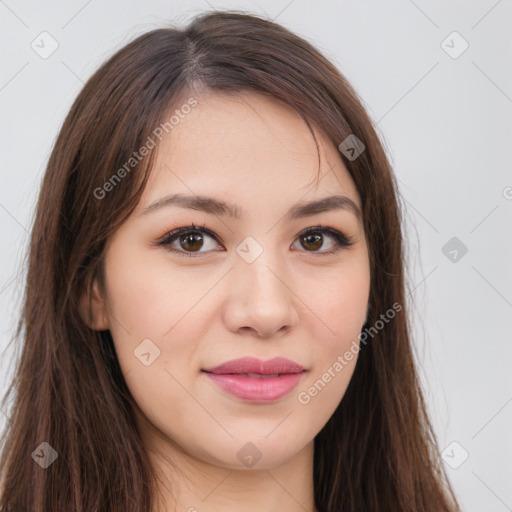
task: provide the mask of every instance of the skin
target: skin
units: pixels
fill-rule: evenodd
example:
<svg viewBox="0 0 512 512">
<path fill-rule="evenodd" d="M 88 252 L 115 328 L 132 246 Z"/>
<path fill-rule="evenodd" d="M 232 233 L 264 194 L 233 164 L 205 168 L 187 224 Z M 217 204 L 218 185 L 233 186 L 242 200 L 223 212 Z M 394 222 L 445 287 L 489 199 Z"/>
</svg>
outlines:
<svg viewBox="0 0 512 512">
<path fill-rule="evenodd" d="M 357 339 L 366 317 L 370 285 L 370 267 L 363 225 L 353 212 L 341 208 L 290 221 L 283 218 L 292 205 L 336 194 L 345 195 L 361 207 L 358 191 L 336 148 L 328 139 L 315 131 L 321 149 L 321 182 L 314 185 L 319 163 L 315 142 L 307 126 L 297 113 L 278 100 L 252 92 L 229 96 L 203 92 L 194 96 L 199 103 L 158 146 L 158 157 L 140 203 L 124 224 L 109 239 L 104 261 L 105 287 L 102 291 L 95 282 L 91 328 L 110 330 L 128 387 L 140 409 L 136 419 L 152 461 L 161 478 L 158 490 L 160 502 L 153 510 L 202 511 L 239 511 L 241 501 L 245 512 L 316 511 L 313 496 L 313 441 L 343 398 L 358 356 L 349 361 L 306 405 L 298 400 L 298 393 L 311 387 Z M 250 403 L 223 392 L 201 370 L 244 355 L 266 360 L 280 355 L 299 363 L 307 370 L 294 392 L 272 403 Z M 144 207 L 172 193 L 205 195 L 234 203 L 244 212 L 240 220 L 173 205 L 143 214 Z M 171 246 L 195 256 L 173 254 L 155 243 L 173 229 L 193 224 L 208 228 L 219 237 L 219 242 L 203 232 L 203 244 L 181 245 L 177 236 Z M 321 253 L 336 247 L 335 240 L 326 233 L 317 245 L 300 239 L 304 229 L 321 225 L 338 230 L 355 243 L 328 256 Z M 133 354 L 142 340 L 149 338 L 161 353 L 148 367 Z M 264 251 L 250 264 L 235 251 L 248 235 L 254 238 Z M 252 443 L 262 456 L 251 468 L 243 464 L 236 455 L 245 444 Z"/>
</svg>

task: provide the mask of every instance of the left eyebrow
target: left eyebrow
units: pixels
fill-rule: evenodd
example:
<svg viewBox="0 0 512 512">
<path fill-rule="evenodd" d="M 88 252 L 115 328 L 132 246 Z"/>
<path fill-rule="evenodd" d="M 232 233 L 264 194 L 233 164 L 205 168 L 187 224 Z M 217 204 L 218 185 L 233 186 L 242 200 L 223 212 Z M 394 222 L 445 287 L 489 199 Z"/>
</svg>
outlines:
<svg viewBox="0 0 512 512">
<path fill-rule="evenodd" d="M 215 215 L 222 216 L 228 216 L 239 220 L 243 216 L 243 211 L 238 205 L 215 198 L 204 196 L 192 196 L 180 194 L 172 194 L 162 198 L 145 207 L 140 215 L 145 215 L 149 213 L 165 207 L 174 206 L 196 210 Z M 362 221 L 362 215 L 358 206 L 353 200 L 346 196 L 340 195 L 334 195 L 304 203 L 302 202 L 297 203 L 291 207 L 284 218 L 289 221 L 311 216 L 328 211 L 342 209 L 353 213 L 359 221 Z"/>
</svg>

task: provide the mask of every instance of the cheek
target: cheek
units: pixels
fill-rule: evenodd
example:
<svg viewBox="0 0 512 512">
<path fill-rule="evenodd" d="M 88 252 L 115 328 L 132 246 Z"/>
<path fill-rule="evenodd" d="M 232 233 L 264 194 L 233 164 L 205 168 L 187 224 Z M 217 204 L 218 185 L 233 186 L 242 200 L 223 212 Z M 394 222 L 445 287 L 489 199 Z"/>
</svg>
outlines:
<svg viewBox="0 0 512 512">
<path fill-rule="evenodd" d="M 154 258 L 138 256 L 135 251 L 127 257 L 122 258 L 112 253 L 110 263 L 106 268 L 107 286 L 109 293 L 109 310 L 112 316 L 126 327 L 126 330 L 136 336 L 162 338 L 183 316 L 190 307 L 189 305 L 200 292 L 184 280 L 179 272 L 170 271 L 169 265 L 164 258 Z"/>
<path fill-rule="evenodd" d="M 313 360 L 317 361 L 308 380 L 302 388 L 297 398 L 300 404 L 310 404 L 317 414 L 333 413 L 345 393 L 356 365 L 360 347 L 359 338 L 366 316 L 370 284 L 370 275 L 368 259 L 352 260 L 335 271 L 319 272 L 309 278 L 301 292 L 308 299 L 304 301 L 315 316 L 303 314 L 309 317 L 313 343 Z"/>
<path fill-rule="evenodd" d="M 110 328 L 118 360 L 130 392 L 134 399 L 151 423 L 161 426 L 173 424 L 181 412 L 190 406 L 190 396 L 180 383 L 188 382 L 190 370 L 190 361 L 196 348 L 193 341 L 197 339 L 195 323 L 191 322 L 192 313 L 185 315 L 193 303 L 190 292 L 184 295 L 184 283 L 180 283 L 177 274 L 171 275 L 168 269 L 153 262 L 149 264 L 134 256 L 121 259 L 112 254 L 111 262 L 106 268 Z"/>
<path fill-rule="evenodd" d="M 119 254 L 112 252 L 106 266 L 106 285 L 108 292 L 108 305 L 110 329 L 119 361 L 123 371 L 133 384 L 132 394 L 139 395 L 142 401 L 151 400 L 151 396 L 146 395 L 145 389 L 168 389 L 171 377 L 164 369 L 169 369 L 180 381 L 187 377 L 186 372 L 197 348 L 198 342 L 208 326 L 200 321 L 202 313 L 200 299 L 211 285 L 207 277 L 197 276 L 193 282 L 202 283 L 194 287 L 190 283 L 190 276 L 170 270 L 165 258 L 151 258 L 139 256 L 134 249 L 127 257 L 121 258 Z"/>
<path fill-rule="evenodd" d="M 370 288 L 370 272 L 367 258 L 353 258 L 345 264 L 335 269 L 328 269 L 309 273 L 309 278 L 303 282 L 299 289 L 299 293 L 307 307 L 314 315 L 310 321 L 315 323 L 318 338 L 324 340 L 324 347 L 340 348 L 360 333 L 366 317 Z"/>
<path fill-rule="evenodd" d="M 341 277 L 337 280 L 331 280 L 324 292 L 309 296 L 308 306 L 319 316 L 311 320 L 312 343 L 311 352 L 315 364 L 308 378 L 297 392 L 297 401 L 318 430 L 325 424 L 336 409 L 343 398 L 351 379 L 358 359 L 360 343 L 359 338 L 366 315 L 369 282 L 365 277 L 357 278 L 353 276 L 348 279 Z"/>
</svg>

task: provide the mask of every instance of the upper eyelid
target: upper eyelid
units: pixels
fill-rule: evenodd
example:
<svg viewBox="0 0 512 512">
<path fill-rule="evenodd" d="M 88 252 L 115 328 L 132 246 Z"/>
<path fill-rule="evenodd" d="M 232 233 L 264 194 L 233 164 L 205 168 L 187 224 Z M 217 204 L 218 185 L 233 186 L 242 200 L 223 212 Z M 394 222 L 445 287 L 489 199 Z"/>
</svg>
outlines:
<svg viewBox="0 0 512 512">
<path fill-rule="evenodd" d="M 163 244 L 172 238 L 175 238 L 183 234 L 190 232 L 201 232 L 206 234 L 212 238 L 218 243 L 220 243 L 219 236 L 209 229 L 203 226 L 183 226 L 169 231 L 157 241 L 157 244 Z M 301 230 L 296 236 L 297 237 L 304 233 L 320 231 L 332 238 L 337 242 L 336 235 L 337 234 L 346 239 L 348 245 L 352 245 L 354 242 L 350 236 L 348 236 L 342 231 L 328 226 L 316 225 Z"/>
</svg>

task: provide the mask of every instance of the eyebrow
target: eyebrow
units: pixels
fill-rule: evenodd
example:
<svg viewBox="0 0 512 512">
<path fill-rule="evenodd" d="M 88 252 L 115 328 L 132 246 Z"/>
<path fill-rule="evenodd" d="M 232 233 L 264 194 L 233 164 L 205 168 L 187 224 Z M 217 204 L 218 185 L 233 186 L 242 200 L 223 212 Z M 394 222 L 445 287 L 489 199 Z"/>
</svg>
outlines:
<svg viewBox="0 0 512 512">
<path fill-rule="evenodd" d="M 228 216 L 239 220 L 243 215 L 243 211 L 238 205 L 210 197 L 196 195 L 192 196 L 180 194 L 173 194 L 164 197 L 156 201 L 149 205 L 142 211 L 141 216 L 156 211 L 166 207 L 175 206 L 201 211 L 218 216 Z M 362 221 L 362 215 L 358 206 L 353 200 L 346 196 L 340 195 L 334 195 L 304 203 L 302 202 L 297 203 L 291 207 L 284 218 L 288 221 L 311 216 L 328 211 L 342 209 L 353 213 L 359 221 Z"/>
</svg>

